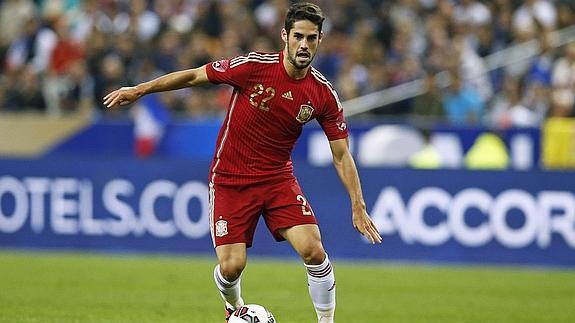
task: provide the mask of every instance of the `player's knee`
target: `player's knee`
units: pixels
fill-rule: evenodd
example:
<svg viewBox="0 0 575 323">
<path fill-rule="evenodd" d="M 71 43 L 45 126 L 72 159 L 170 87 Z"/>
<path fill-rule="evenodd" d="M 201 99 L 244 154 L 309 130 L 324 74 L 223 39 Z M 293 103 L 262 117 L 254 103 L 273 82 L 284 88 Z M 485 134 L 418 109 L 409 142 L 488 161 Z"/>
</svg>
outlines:
<svg viewBox="0 0 575 323">
<path fill-rule="evenodd" d="M 246 260 L 240 257 L 228 257 L 220 262 L 220 270 L 222 275 L 225 279 L 229 281 L 233 281 L 239 278 L 246 265 Z"/>
<path fill-rule="evenodd" d="M 316 243 L 310 244 L 302 251 L 301 256 L 305 264 L 312 265 L 317 265 L 322 263 L 325 259 L 325 251 L 320 241 Z"/>
</svg>

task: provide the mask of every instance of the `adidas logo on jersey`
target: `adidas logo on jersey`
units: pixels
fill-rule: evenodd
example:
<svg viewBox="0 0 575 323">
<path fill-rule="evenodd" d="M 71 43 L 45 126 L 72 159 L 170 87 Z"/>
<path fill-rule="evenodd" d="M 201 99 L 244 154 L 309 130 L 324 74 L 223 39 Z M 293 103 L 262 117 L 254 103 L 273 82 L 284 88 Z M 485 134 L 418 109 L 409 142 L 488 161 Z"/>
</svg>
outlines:
<svg viewBox="0 0 575 323">
<path fill-rule="evenodd" d="M 293 97 L 291 91 L 291 90 L 282 94 L 282 97 L 286 99 L 291 100 L 293 101 Z"/>
</svg>

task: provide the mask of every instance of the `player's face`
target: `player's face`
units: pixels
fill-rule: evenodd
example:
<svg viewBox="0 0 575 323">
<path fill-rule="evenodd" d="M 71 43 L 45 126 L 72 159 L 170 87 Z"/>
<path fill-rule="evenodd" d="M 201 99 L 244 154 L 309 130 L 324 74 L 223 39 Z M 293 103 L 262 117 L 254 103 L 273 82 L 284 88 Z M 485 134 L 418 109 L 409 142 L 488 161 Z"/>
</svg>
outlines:
<svg viewBox="0 0 575 323">
<path fill-rule="evenodd" d="M 319 32 L 318 27 L 313 23 L 307 20 L 300 20 L 295 22 L 288 35 L 286 31 L 282 29 L 282 38 L 286 44 L 288 55 L 288 59 L 293 66 L 299 69 L 304 69 L 310 65 L 317 51 L 318 46 L 321 41 L 322 33 Z"/>
</svg>

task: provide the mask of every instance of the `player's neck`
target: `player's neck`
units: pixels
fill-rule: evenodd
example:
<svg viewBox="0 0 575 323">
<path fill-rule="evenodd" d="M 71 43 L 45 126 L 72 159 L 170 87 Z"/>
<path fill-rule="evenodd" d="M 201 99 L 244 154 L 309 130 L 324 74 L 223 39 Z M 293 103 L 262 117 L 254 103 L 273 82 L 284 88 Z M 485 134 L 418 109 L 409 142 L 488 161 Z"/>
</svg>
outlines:
<svg viewBox="0 0 575 323">
<path fill-rule="evenodd" d="M 307 67 L 302 69 L 295 67 L 288 57 L 288 53 L 284 50 L 283 55 L 283 65 L 286 72 L 290 78 L 297 80 L 304 79 L 307 74 L 309 67 L 308 65 Z"/>
</svg>

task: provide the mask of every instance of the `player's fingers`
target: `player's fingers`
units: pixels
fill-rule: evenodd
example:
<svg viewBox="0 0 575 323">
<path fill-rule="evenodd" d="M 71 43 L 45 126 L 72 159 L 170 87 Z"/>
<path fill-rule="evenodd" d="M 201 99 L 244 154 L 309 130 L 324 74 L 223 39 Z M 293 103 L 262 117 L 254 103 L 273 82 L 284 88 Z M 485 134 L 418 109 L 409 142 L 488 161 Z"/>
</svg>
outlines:
<svg viewBox="0 0 575 323">
<path fill-rule="evenodd" d="M 104 105 L 108 107 L 108 108 L 112 106 L 114 104 L 112 104 L 118 96 L 117 90 L 107 95 L 104 99 Z"/>
<path fill-rule="evenodd" d="M 366 221 L 359 224 L 358 225 L 354 224 L 354 228 L 367 239 L 369 240 L 371 244 L 380 243 L 381 243 L 382 239 L 377 230 L 371 221 Z"/>
<path fill-rule="evenodd" d="M 369 239 L 372 244 L 379 243 L 383 242 L 382 241 L 381 235 L 379 233 L 375 225 L 371 219 L 369 219 L 369 220 L 365 225 L 365 231 L 364 236 L 365 236 Z"/>
<path fill-rule="evenodd" d="M 105 98 L 104 96 L 103 102 L 105 106 L 106 105 L 107 106 L 109 102 L 110 98 L 110 97 L 108 94 Z"/>
<path fill-rule="evenodd" d="M 117 91 L 114 91 L 109 93 L 102 99 L 105 101 L 106 101 Z"/>
<path fill-rule="evenodd" d="M 370 232 L 376 243 L 380 243 L 382 242 L 382 238 L 380 234 L 375 227 L 371 227 L 370 230 Z"/>
<path fill-rule="evenodd" d="M 366 224 L 361 226 L 362 229 L 360 231 L 361 234 L 369 240 L 371 244 L 373 244 L 375 243 L 375 239 L 370 231 L 369 226 L 370 225 Z"/>
<path fill-rule="evenodd" d="M 115 95 L 115 96 L 110 103 L 109 102 L 108 108 L 110 108 L 116 105 L 121 105 L 121 104 L 123 100 L 122 96 L 119 93 Z"/>
<path fill-rule="evenodd" d="M 377 243 L 381 243 L 382 242 L 382 238 L 380 233 L 372 219 L 369 220 L 370 224 L 370 229 L 375 238 L 375 239 Z"/>
<path fill-rule="evenodd" d="M 374 244 L 374 241 L 372 237 L 366 232 L 364 233 L 362 233 L 364 237 L 368 239 L 371 244 Z"/>
<path fill-rule="evenodd" d="M 373 220 L 370 219 L 370 227 L 373 231 L 379 235 L 380 233 L 377 227 L 373 221 Z"/>
<path fill-rule="evenodd" d="M 110 98 L 109 99 L 107 102 L 105 102 L 106 107 L 109 108 L 113 107 L 115 104 L 117 99 L 115 96 Z"/>
<path fill-rule="evenodd" d="M 366 228 L 362 225 L 356 225 L 354 222 L 353 226 L 359 233 L 368 239 L 369 239 L 369 234 L 368 236 Z"/>
<path fill-rule="evenodd" d="M 104 97 L 104 101 L 107 101 L 109 103 L 115 98 L 117 98 L 120 94 L 120 90 L 115 90 Z"/>
</svg>

